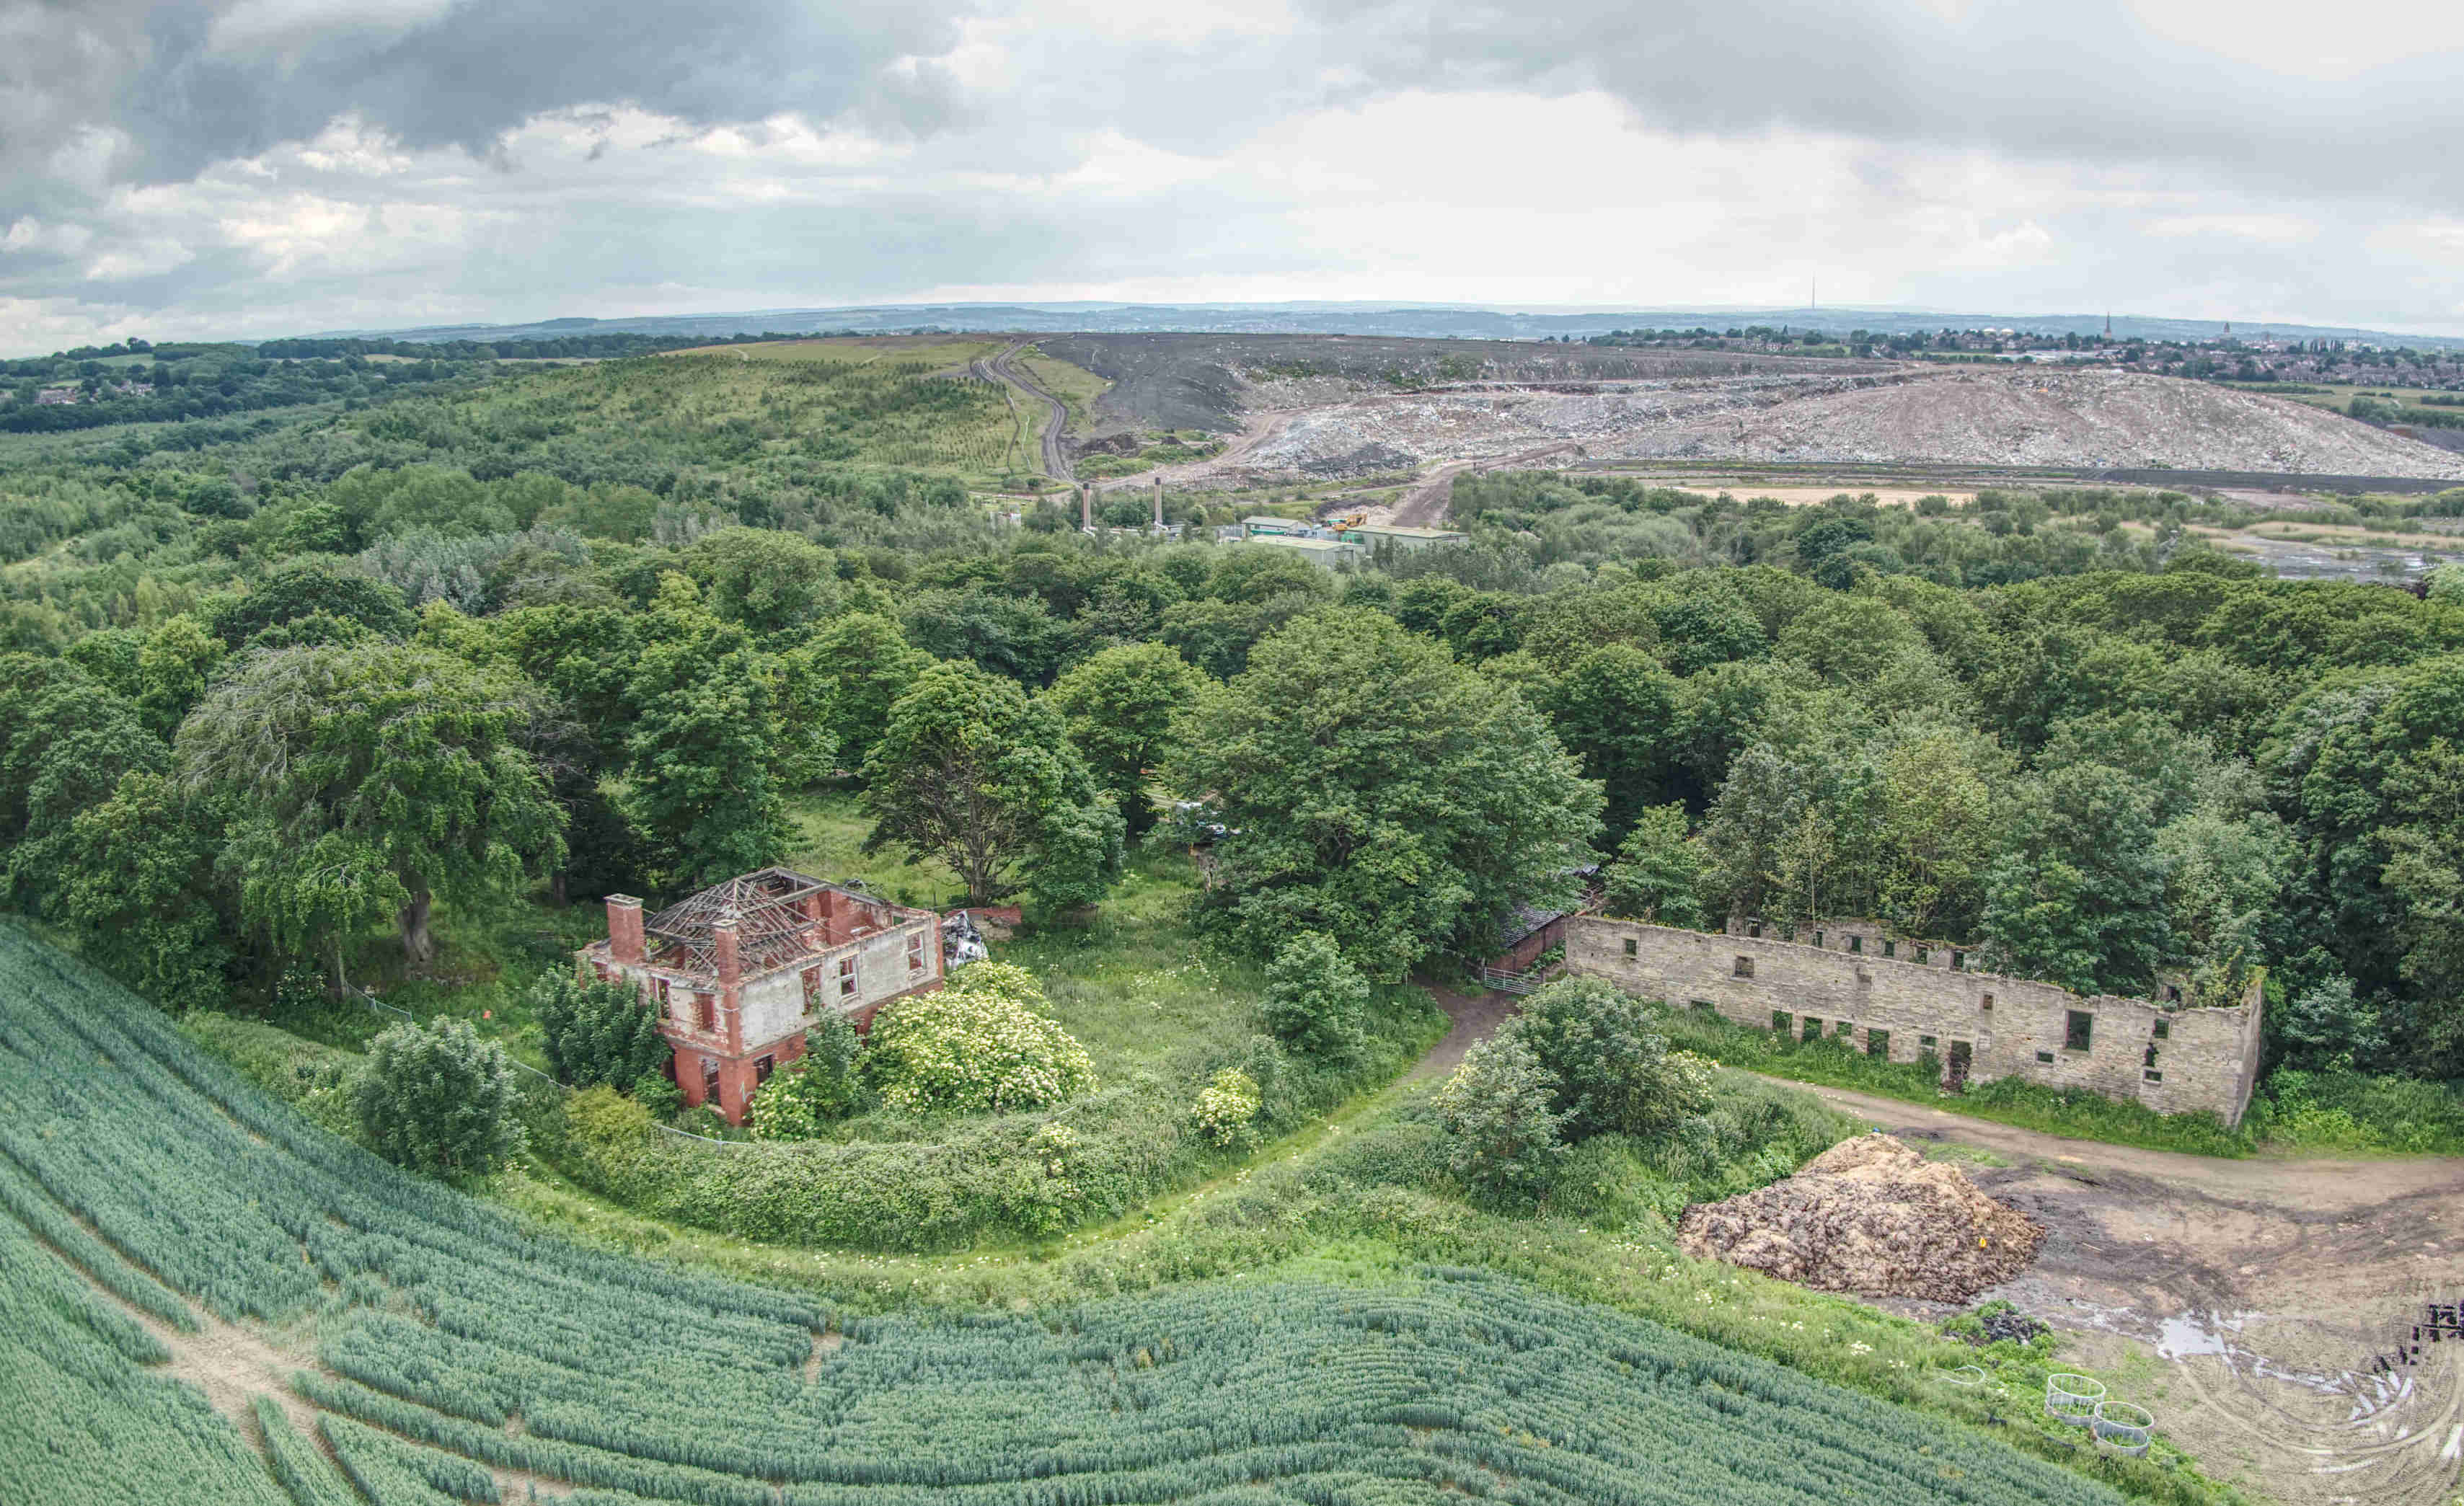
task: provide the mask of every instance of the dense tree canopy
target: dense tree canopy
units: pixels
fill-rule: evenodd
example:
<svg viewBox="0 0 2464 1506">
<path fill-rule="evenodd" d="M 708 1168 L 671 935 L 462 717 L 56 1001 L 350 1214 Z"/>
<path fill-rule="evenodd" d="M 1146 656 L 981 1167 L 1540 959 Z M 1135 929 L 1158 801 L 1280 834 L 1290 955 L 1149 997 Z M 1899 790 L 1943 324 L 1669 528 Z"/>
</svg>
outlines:
<svg viewBox="0 0 2464 1506">
<path fill-rule="evenodd" d="M 554 867 L 562 854 L 560 815 L 520 736 L 531 713 L 524 687 L 430 650 L 384 644 L 304 648 L 253 654 L 213 690 L 179 731 L 181 786 L 193 797 L 229 801 L 231 818 L 225 862 L 238 873 L 244 910 L 288 944 L 306 949 L 382 913 L 395 916 L 406 956 L 417 963 L 429 956 L 429 913 L 436 896 L 472 897 Z"/>
<path fill-rule="evenodd" d="M 1093 903 L 1108 885 L 1121 854 L 1121 822 L 1067 738 L 1059 713 L 1009 682 L 966 665 L 943 663 L 922 672 L 897 700 L 866 765 L 866 803 L 875 819 L 872 846 L 894 845 L 943 861 L 965 885 L 969 904 L 987 905 L 1023 889 L 1045 908 L 1057 909 Z"/>
<path fill-rule="evenodd" d="M 1294 931 L 1322 930 L 1371 976 L 1394 979 L 1435 950 L 1480 957 L 1496 950 L 1502 924 L 1518 905 L 1573 899 L 1596 824 L 1601 798 L 1531 708 L 1382 614 L 1340 608 L 1305 616 L 1254 650 L 1248 669 L 1193 711 L 1171 778 L 1227 827 L 1207 906 L 1214 922 L 1251 949 L 1269 954 Z"/>
</svg>

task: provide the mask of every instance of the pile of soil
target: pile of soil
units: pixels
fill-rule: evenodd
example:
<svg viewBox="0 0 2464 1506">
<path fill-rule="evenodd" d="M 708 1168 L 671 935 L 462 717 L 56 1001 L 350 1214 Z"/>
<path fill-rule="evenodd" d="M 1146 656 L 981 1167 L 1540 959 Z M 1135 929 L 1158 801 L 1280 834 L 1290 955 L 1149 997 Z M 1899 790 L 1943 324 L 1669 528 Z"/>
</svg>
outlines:
<svg viewBox="0 0 2464 1506">
<path fill-rule="evenodd" d="M 1955 1166 L 1930 1162 L 1898 1140 L 1878 1132 L 1841 1143 L 1786 1180 L 1725 1202 L 1688 1208 L 1680 1223 L 1680 1246 L 1690 1255 L 1716 1257 L 1817 1290 L 1960 1302 L 2014 1276 L 2033 1261 L 2046 1232 L 2034 1218 L 1983 1193 Z"/>
</svg>

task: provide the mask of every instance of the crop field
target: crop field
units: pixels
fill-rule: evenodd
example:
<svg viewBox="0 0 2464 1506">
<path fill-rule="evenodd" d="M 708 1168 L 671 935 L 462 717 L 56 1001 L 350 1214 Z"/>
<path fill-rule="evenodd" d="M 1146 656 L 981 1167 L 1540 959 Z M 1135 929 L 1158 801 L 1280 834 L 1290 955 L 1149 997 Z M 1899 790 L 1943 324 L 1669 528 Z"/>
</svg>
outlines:
<svg viewBox="0 0 2464 1506">
<path fill-rule="evenodd" d="M 1038 1314 L 842 1319 L 814 1301 L 555 1242 L 451 1190 L 407 1176 L 317 1129 L 190 1045 L 141 1001 L 19 932 L 0 931 L 0 1373 L 11 1403 L 0 1471 L 29 1500 L 328 1505 L 502 1499 L 533 1479 L 587 1506 L 653 1501 L 755 1506 L 906 1506 L 906 1502 L 1425 1502 L 1463 1493 L 1532 1503 L 2119 1502 L 2107 1487 L 1947 1425 L 1662 1328 L 1492 1277 L 1429 1269 L 1400 1282 L 1221 1281 Z M 214 1410 L 159 1367 L 232 1324 L 299 1351 L 295 1398 Z"/>
</svg>

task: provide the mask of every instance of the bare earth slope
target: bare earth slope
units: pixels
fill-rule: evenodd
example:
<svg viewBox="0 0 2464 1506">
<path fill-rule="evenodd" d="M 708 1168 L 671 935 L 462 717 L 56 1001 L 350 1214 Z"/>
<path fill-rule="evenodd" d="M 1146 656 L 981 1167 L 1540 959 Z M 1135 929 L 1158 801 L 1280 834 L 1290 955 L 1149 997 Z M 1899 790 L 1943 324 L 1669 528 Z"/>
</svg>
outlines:
<svg viewBox="0 0 2464 1506">
<path fill-rule="evenodd" d="M 1937 460 L 1966 463 L 2234 469 L 2337 474 L 2431 476 L 2464 474 L 2460 457 L 2310 405 L 2186 380 L 2110 371 L 2015 371 L 1964 372 L 1872 390 L 1813 395 L 1759 411 L 1729 440 L 1735 459 Z"/>
<path fill-rule="evenodd" d="M 1757 363 L 1621 370 L 1584 360 L 1579 347 L 1510 360 L 1492 355 L 1479 377 L 1411 392 L 1371 380 L 1367 369 L 1390 356 L 1368 341 L 1344 341 L 1341 357 L 1255 365 L 1259 351 L 1156 344 L 1128 352 L 1148 368 L 1114 392 L 1144 382 L 1206 388 L 1208 404 L 1240 413 L 1245 434 L 1216 460 L 1174 470 L 1172 483 L 1252 483 L 1330 478 L 1552 450 L 1566 461 L 1582 458 L 1945 463 L 1959 465 L 2204 469 L 2464 479 L 2464 457 L 2313 406 L 2196 382 L 2104 370 L 1885 368 L 1876 364 L 1758 358 Z"/>
</svg>

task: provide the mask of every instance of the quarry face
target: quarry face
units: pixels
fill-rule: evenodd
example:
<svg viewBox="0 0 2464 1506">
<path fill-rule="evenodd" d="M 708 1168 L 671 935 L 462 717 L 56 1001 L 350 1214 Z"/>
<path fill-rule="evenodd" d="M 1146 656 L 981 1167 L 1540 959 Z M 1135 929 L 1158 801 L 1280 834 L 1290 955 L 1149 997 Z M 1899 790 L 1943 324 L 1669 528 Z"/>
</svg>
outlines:
<svg viewBox="0 0 2464 1506">
<path fill-rule="evenodd" d="M 1524 382 L 1475 381 L 1403 391 L 1353 376 L 1233 368 L 1230 390 L 1243 436 L 1218 458 L 1176 472 L 1175 482 L 1268 484 L 1392 470 L 1403 466 L 1485 460 L 1558 446 L 1569 459 L 1881 463 L 2198 469 L 2464 479 L 2464 457 L 2314 406 L 2189 380 L 2107 370 L 1910 368 L 1826 372 L 1793 369 Z"/>
</svg>

